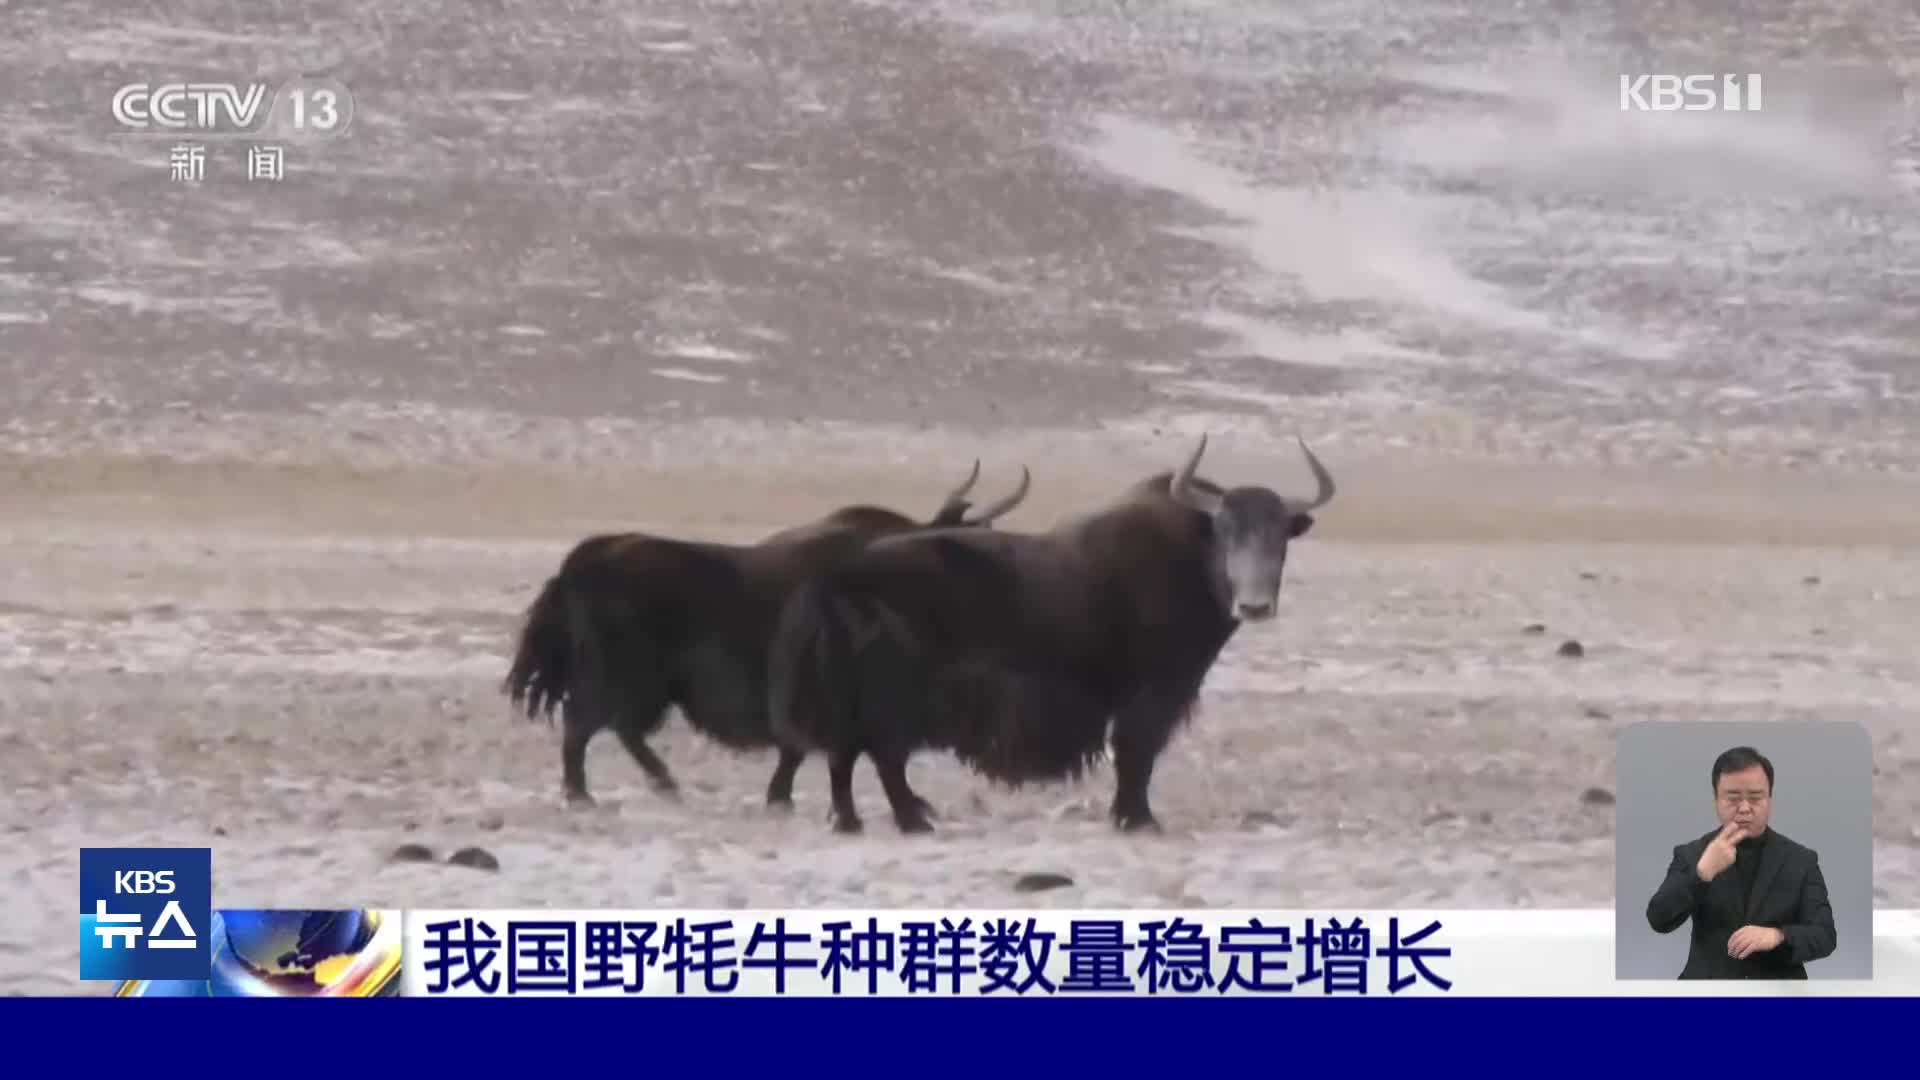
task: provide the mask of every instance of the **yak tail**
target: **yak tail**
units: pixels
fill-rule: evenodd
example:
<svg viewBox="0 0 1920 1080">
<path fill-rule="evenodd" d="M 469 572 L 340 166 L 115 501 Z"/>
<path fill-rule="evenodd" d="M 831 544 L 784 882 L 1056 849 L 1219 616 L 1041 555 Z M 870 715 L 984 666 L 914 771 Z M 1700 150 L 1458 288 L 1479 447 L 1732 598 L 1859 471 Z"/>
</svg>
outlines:
<svg viewBox="0 0 1920 1080">
<path fill-rule="evenodd" d="M 846 603 L 827 580 L 816 578 L 799 585 L 784 606 L 770 645 L 768 674 L 769 720 L 776 741 L 794 749 L 810 751 L 843 742 L 852 735 L 858 691 L 852 632 Z"/>
<path fill-rule="evenodd" d="M 563 574 L 550 577 L 528 609 L 503 689 L 511 701 L 529 719 L 550 718 L 584 673 L 581 668 L 592 659 L 586 650 L 593 638 L 571 584 Z"/>
</svg>

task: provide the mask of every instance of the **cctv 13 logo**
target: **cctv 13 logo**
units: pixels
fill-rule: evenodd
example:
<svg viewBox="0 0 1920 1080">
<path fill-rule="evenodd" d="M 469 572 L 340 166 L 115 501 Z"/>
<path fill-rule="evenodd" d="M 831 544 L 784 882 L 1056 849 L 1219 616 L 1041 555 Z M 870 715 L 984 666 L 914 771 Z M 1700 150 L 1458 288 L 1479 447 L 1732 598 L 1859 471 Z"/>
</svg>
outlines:
<svg viewBox="0 0 1920 1080">
<path fill-rule="evenodd" d="M 80 979 L 85 980 L 205 980 L 211 973 L 211 848 L 81 848 L 80 853 Z"/>
</svg>

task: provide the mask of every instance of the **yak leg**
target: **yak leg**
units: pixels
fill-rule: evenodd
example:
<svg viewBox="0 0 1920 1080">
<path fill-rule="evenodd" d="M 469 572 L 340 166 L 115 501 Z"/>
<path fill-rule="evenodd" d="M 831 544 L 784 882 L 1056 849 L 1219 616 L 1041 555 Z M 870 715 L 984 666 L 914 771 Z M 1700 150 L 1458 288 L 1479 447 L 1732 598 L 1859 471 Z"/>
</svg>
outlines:
<svg viewBox="0 0 1920 1080">
<path fill-rule="evenodd" d="M 1167 744 L 1180 714 L 1179 707 L 1158 696 L 1149 695 L 1130 704 L 1119 713 L 1115 723 L 1113 737 L 1113 760 L 1116 777 L 1116 790 L 1111 809 L 1112 820 L 1122 831 L 1162 830 L 1150 807 L 1148 790 L 1157 757 Z"/>
<path fill-rule="evenodd" d="M 929 803 L 911 788 L 906 776 L 906 767 L 912 748 L 924 737 L 892 725 L 883 725 L 882 730 L 868 732 L 867 756 L 872 760 L 900 832 L 907 834 L 927 833 L 934 830 L 929 819 L 936 816 Z M 923 658 L 909 651 L 904 655 L 868 659 L 860 701 L 860 716 L 908 715 L 925 707 L 927 688 L 936 677 Z"/>
<path fill-rule="evenodd" d="M 595 801 L 588 791 L 585 776 L 585 752 L 590 741 L 604 725 L 591 705 L 581 696 L 569 697 L 564 706 L 562 751 L 563 789 L 569 803 L 578 806 L 591 806 Z M 665 763 L 644 741 L 646 727 L 633 717 L 647 714 L 632 714 L 614 725 L 616 733 L 630 754 L 646 774 L 655 789 L 671 797 L 677 797 L 677 784 Z"/>
<path fill-rule="evenodd" d="M 584 764 L 586 747 L 601 726 L 596 719 L 591 719 L 588 710 L 576 696 L 570 696 L 563 705 L 563 735 L 561 751 L 563 774 L 563 792 L 569 804 L 576 806 L 591 806 L 595 802 L 587 789 Z"/>
<path fill-rule="evenodd" d="M 614 717 L 612 725 L 625 749 L 647 777 L 654 790 L 671 799 L 678 799 L 678 785 L 664 761 L 645 742 L 646 737 L 660 729 L 671 701 L 667 689 L 649 677 L 637 677 L 626 671 L 619 680 L 601 688 L 607 699 L 605 712 Z"/>
<path fill-rule="evenodd" d="M 664 797 L 676 801 L 681 797 L 678 784 L 662 758 L 648 746 L 645 740 L 646 729 L 634 722 L 630 721 L 616 726 L 616 733 L 631 756 L 647 776 L 652 787 Z"/>
<path fill-rule="evenodd" d="M 847 752 L 835 751 L 830 754 L 828 761 L 832 808 L 832 818 L 834 831 L 845 834 L 854 834 L 862 831 L 863 825 L 853 801 L 852 790 L 852 780 L 854 768 L 860 755 L 858 751 Z"/>
<path fill-rule="evenodd" d="M 931 813 L 930 805 L 910 787 L 905 774 L 906 760 L 904 755 L 889 752 L 875 756 L 875 766 L 901 833 L 913 834 L 930 832 L 934 829 L 928 819 Z"/>
<path fill-rule="evenodd" d="M 806 752 L 782 746 L 779 750 L 779 759 L 766 792 L 766 801 L 769 808 L 778 811 L 791 811 L 793 806 L 793 787 L 798 769 L 806 757 Z"/>
</svg>

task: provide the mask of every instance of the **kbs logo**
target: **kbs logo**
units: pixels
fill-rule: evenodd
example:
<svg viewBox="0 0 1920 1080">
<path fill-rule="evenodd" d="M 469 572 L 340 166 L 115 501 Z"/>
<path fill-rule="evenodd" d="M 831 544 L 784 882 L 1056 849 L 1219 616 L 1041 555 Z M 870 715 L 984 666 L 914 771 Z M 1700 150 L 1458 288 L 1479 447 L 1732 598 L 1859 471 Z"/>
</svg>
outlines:
<svg viewBox="0 0 1920 1080">
<path fill-rule="evenodd" d="M 116 894 L 172 894 L 175 890 L 172 871 L 166 870 L 156 871 L 135 870 L 115 872 L 114 890 Z"/>
<path fill-rule="evenodd" d="M 210 975 L 212 951 L 208 939 L 212 921 L 210 848 L 84 848 L 80 850 L 80 979 L 85 980 L 204 980 Z"/>
<path fill-rule="evenodd" d="M 1622 75 L 1620 79 L 1620 110 L 1625 111 L 1761 111 L 1763 90 L 1762 77 L 1758 74 Z"/>
</svg>

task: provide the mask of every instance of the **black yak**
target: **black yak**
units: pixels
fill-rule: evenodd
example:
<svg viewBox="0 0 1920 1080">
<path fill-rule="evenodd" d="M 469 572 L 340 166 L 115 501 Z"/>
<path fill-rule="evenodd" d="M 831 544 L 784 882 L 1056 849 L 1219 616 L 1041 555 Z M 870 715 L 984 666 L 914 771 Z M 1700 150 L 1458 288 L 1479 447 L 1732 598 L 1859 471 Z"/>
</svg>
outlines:
<svg viewBox="0 0 1920 1080">
<path fill-rule="evenodd" d="M 927 523 L 876 506 L 851 506 L 744 546 L 630 533 L 595 535 L 576 544 L 528 608 L 503 690 L 529 719 L 562 712 L 562 785 L 569 803 L 591 804 L 585 777 L 585 746 L 603 728 L 612 727 L 656 790 L 673 797 L 679 786 L 662 759 L 644 741 L 663 725 L 669 706 L 677 705 L 692 728 L 736 750 L 775 747 L 766 713 L 765 651 L 784 598 L 793 585 L 880 536 L 933 527 L 969 529 L 987 526 L 1025 500 L 1031 477 L 1023 466 L 1019 488 L 998 502 L 976 510 L 964 497 L 979 476 L 979 462 Z M 793 778 L 805 754 L 782 747 L 766 798 L 773 807 L 791 806 Z"/>
<path fill-rule="evenodd" d="M 1121 829 L 1158 828 L 1147 795 L 1155 760 L 1195 704 L 1206 674 L 1241 622 L 1273 618 L 1290 541 L 1307 532 L 1336 491 L 1333 477 L 1301 441 L 1319 490 L 1308 500 L 1289 499 L 1259 485 L 1224 489 L 1194 476 L 1206 443 L 1205 436 L 1179 471 L 1143 479 L 1112 504 L 1041 533 L 943 529 L 880 539 L 795 590 L 781 618 L 769 659 L 770 711 L 776 737 L 789 746 L 828 754 L 834 828 L 847 833 L 862 828 L 850 791 L 854 764 L 863 753 L 872 759 L 900 831 L 927 832 L 929 808 L 906 781 L 907 758 L 918 749 L 946 749 L 980 774 L 1008 785 L 1077 778 L 1111 746 L 1117 783 L 1110 815 Z"/>
</svg>

